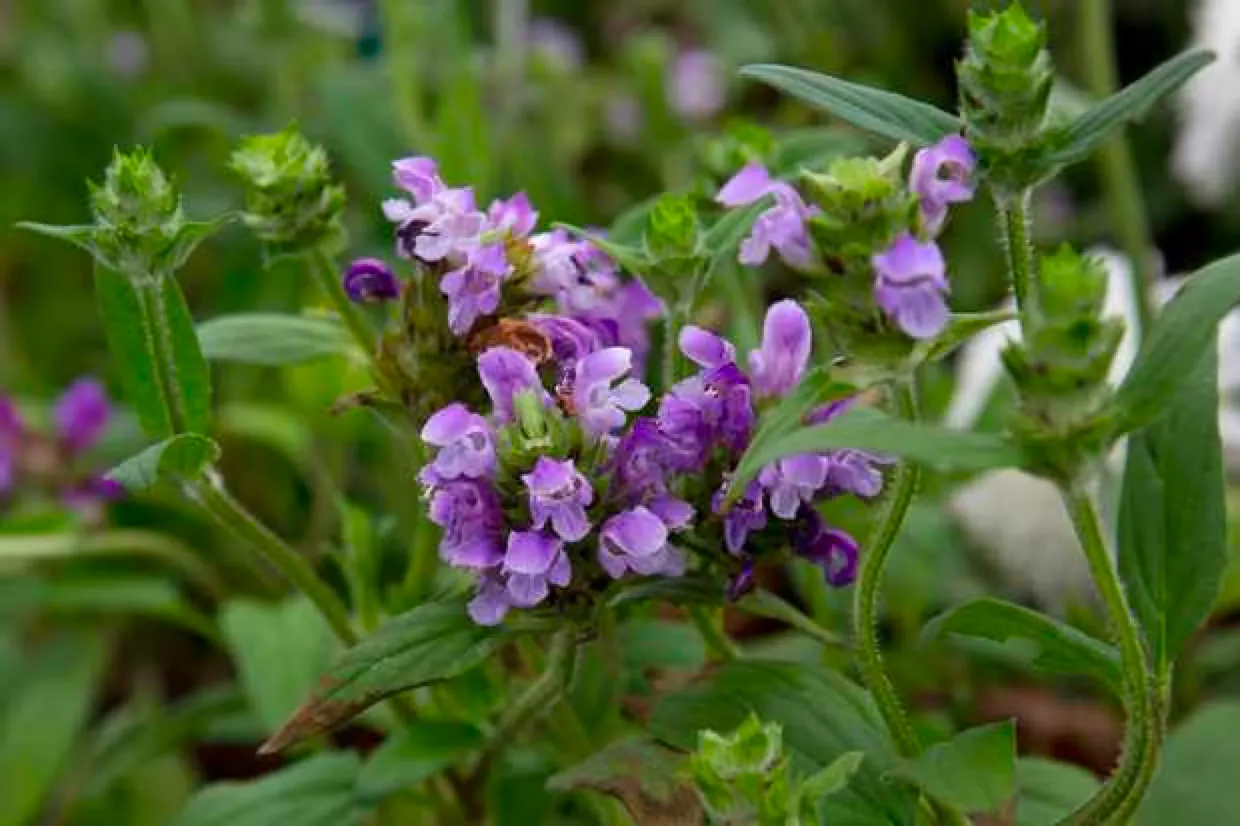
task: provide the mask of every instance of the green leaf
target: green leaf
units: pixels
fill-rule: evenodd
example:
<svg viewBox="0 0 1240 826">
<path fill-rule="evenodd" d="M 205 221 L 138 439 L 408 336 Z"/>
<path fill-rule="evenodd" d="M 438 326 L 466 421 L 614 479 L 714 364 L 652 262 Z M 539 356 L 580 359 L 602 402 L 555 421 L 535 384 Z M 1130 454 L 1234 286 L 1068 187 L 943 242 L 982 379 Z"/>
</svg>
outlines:
<svg viewBox="0 0 1240 826">
<path fill-rule="evenodd" d="M 700 823 L 703 814 L 697 794 L 683 779 L 682 768 L 686 758 L 640 735 L 635 735 L 611 744 L 581 763 L 550 778 L 547 783 L 547 789 L 560 792 L 588 789 L 620 799 L 636 823 Z"/>
<path fill-rule="evenodd" d="M 780 597 L 764 589 L 757 589 L 736 603 L 736 608 L 746 613 L 780 621 L 823 644 L 834 647 L 847 647 L 847 642 L 836 634 L 818 624 L 812 619 Z"/>
<path fill-rule="evenodd" d="M 88 719 L 97 686 L 103 675 L 108 647 L 105 635 L 97 633 L 59 636 L 42 646 L 22 668 L 17 684 L 5 688 L 5 703 L 0 709 L 0 826 L 23 826 L 32 822 L 62 771 L 67 767 L 74 744 Z"/>
<path fill-rule="evenodd" d="M 374 633 L 344 653 L 319 681 L 319 686 L 302 706 L 263 747 L 264 752 L 279 751 L 296 742 L 348 720 L 379 701 L 394 694 L 454 677 L 487 659 L 510 638 L 512 632 L 501 627 L 478 626 L 469 618 L 463 601 L 455 598 L 423 604 L 389 621 Z"/>
<path fill-rule="evenodd" d="M 171 277 L 139 283 L 107 268 L 97 266 L 95 278 L 96 294 L 110 349 L 119 368 L 127 399 L 137 414 L 144 430 L 153 438 L 168 438 L 180 429 L 202 433 L 208 432 L 210 421 L 210 372 L 201 352 L 185 300 L 176 281 Z"/>
<path fill-rule="evenodd" d="M 932 746 L 906 766 L 904 772 L 930 795 L 947 804 L 968 813 L 998 813 L 1004 808 L 1014 793 L 1016 781 L 1015 729 L 1013 723 L 1009 721 L 975 728 L 960 733 L 949 741 Z"/>
<path fill-rule="evenodd" d="M 919 344 L 915 350 L 912 358 L 913 364 L 931 363 L 943 359 L 978 334 L 992 326 L 1013 320 L 1017 317 L 1014 312 L 1002 310 L 977 313 L 953 313 L 943 331 L 933 339 Z"/>
<path fill-rule="evenodd" d="M 481 747 L 485 739 L 483 734 L 476 726 L 463 722 L 422 719 L 416 721 L 385 741 L 371 756 L 363 768 L 358 781 L 358 795 L 365 801 L 375 803 L 390 795 L 407 789 L 457 764 Z"/>
<path fill-rule="evenodd" d="M 1203 68 L 1215 60 L 1215 54 L 1205 50 L 1192 50 L 1183 53 L 1165 62 L 1138 80 L 1111 96 L 1094 105 L 1069 125 L 1058 137 L 1057 148 L 1046 159 L 1047 165 L 1067 165 L 1083 160 L 1095 151 L 1123 125 L 1142 119 L 1155 104 L 1172 93 Z"/>
<path fill-rule="evenodd" d="M 713 263 L 735 256 L 741 244 L 749 234 L 757 218 L 772 205 L 774 199 L 770 196 L 765 196 L 752 203 L 727 211 L 707 230 L 703 237 L 703 249 Z"/>
<path fill-rule="evenodd" d="M 353 753 L 329 753 L 316 756 L 251 782 L 214 784 L 198 792 L 172 826 L 301 826 L 362 826 L 368 815 L 367 807 L 356 797 L 355 787 L 361 768 L 359 758 Z"/>
<path fill-rule="evenodd" d="M 1198 710 L 1173 731 L 1167 741 L 1161 765 L 1134 821 L 1141 826 L 1166 826 L 1170 824 L 1240 824 L 1240 796 L 1236 792 L 1236 769 L 1240 762 L 1240 701 L 1217 701 Z"/>
<path fill-rule="evenodd" d="M 626 272 L 639 275 L 644 273 L 648 268 L 648 260 L 642 248 L 618 244 L 596 233 L 566 223 L 558 222 L 553 226 L 558 229 L 563 229 L 571 234 L 589 242 L 603 251 L 609 256 Z"/>
<path fill-rule="evenodd" d="M 172 437 L 149 447 L 111 470 L 106 476 L 122 485 L 129 492 L 140 492 L 148 489 L 161 480 L 173 480 L 192 479 L 199 476 L 220 457 L 219 446 L 212 439 L 196 434 L 184 434 Z"/>
<path fill-rule="evenodd" d="M 1092 796 L 1099 786 L 1097 779 L 1088 771 L 1078 766 L 1037 758 L 1023 758 L 1017 762 L 1016 773 L 1018 791 L 1015 826 L 1052 826 L 1059 823 Z"/>
<path fill-rule="evenodd" d="M 1089 675 L 1120 696 L 1122 681 L 1118 652 L 1112 647 L 1061 621 L 1033 610 L 994 598 L 979 598 L 956 607 L 937 617 L 926 625 L 922 635 L 925 640 L 937 639 L 949 634 L 990 640 L 1000 644 L 1019 639 L 1031 646 L 1030 663 L 1033 667 L 1052 673 L 1066 675 Z"/>
<path fill-rule="evenodd" d="M 223 607 L 220 618 L 221 629 L 238 670 L 241 684 L 256 714 L 269 733 L 276 731 L 313 688 L 319 675 L 328 667 L 336 648 L 333 633 L 313 604 L 302 596 L 288 598 L 277 605 L 249 599 L 234 599 Z"/>
<path fill-rule="evenodd" d="M 742 76 L 758 80 L 800 98 L 811 105 L 830 112 L 861 129 L 900 142 L 906 142 L 919 147 L 934 143 L 946 136 L 960 131 L 964 128 L 958 118 L 931 105 L 890 92 L 849 82 L 807 70 L 777 65 L 761 64 L 746 66 L 739 71 Z"/>
<path fill-rule="evenodd" d="M 184 223 L 170 246 L 161 257 L 160 265 L 169 277 L 184 266 L 187 261 L 201 244 L 237 218 L 237 214 L 228 212 L 206 221 L 196 221 Z"/>
<path fill-rule="evenodd" d="M 917 798 L 911 789 L 893 784 L 886 775 L 897 767 L 899 757 L 868 694 L 835 671 L 816 665 L 756 660 L 738 660 L 722 665 L 703 682 L 668 695 L 654 708 L 647 725 L 655 737 L 686 751 L 696 748 L 698 731 L 705 729 L 724 732 L 736 730 L 752 713 L 764 722 L 782 725 L 785 748 L 797 764 L 809 771 L 827 766 L 850 752 L 862 752 L 867 756 L 848 788 L 831 797 L 832 826 L 870 826 L 877 823 L 912 824 Z"/>
<path fill-rule="evenodd" d="M 638 601 L 663 601 L 678 605 L 700 604 L 709 605 L 722 604 L 725 600 L 725 593 L 722 585 L 717 578 L 701 574 L 690 573 L 680 577 L 647 577 L 630 582 L 620 582 L 607 600 L 612 607 Z"/>
<path fill-rule="evenodd" d="M 874 409 L 854 409 L 823 424 L 786 430 L 763 440 L 755 439 L 740 461 L 730 486 L 730 496 L 736 497 L 764 466 L 787 456 L 844 448 L 869 450 L 930 465 L 960 469 L 979 470 L 1020 465 L 1023 457 L 1019 448 L 1000 434 L 966 432 L 928 425 L 916 424 L 893 418 Z"/>
<path fill-rule="evenodd" d="M 1210 349 L 1216 347 L 1218 322 L 1240 302 L 1240 254 L 1213 263 L 1194 274 L 1156 319 L 1132 367 L 1117 392 L 1114 404 L 1118 414 L 1117 432 L 1126 433 L 1137 429 L 1153 420 L 1175 397 L 1183 385 L 1191 379 L 1194 369 Z"/>
<path fill-rule="evenodd" d="M 1210 348 L 1160 417 L 1129 439 L 1120 509 L 1118 567 L 1158 668 L 1164 674 L 1183 646 L 1210 613 L 1228 562 L 1225 481 L 1218 424 L 1217 356 Z"/>
<path fill-rule="evenodd" d="M 16 228 L 32 232 L 44 236 L 67 242 L 93 256 L 99 255 L 94 241 L 95 229 L 94 225 L 52 225 L 23 221 L 16 224 Z"/>
<path fill-rule="evenodd" d="M 261 313 L 219 317 L 198 325 L 197 333 L 205 358 L 212 360 L 267 366 L 298 364 L 334 356 L 348 356 L 355 350 L 347 330 L 335 319 Z"/>
<path fill-rule="evenodd" d="M 864 754 L 860 752 L 851 752 L 843 755 L 824 768 L 804 779 L 800 786 L 802 801 L 808 803 L 816 803 L 845 789 L 864 761 Z"/>
</svg>

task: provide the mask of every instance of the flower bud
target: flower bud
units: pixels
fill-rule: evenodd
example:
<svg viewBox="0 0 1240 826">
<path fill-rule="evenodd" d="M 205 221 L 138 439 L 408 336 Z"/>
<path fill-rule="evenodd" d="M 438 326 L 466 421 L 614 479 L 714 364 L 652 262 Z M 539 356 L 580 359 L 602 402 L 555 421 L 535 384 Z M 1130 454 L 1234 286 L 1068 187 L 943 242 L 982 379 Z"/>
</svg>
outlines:
<svg viewBox="0 0 1240 826">
<path fill-rule="evenodd" d="M 375 303 L 396 299 L 400 293 L 400 283 L 388 265 L 381 260 L 373 258 L 361 258 L 351 263 L 343 275 L 342 286 L 347 296 L 355 303 Z"/>
<path fill-rule="evenodd" d="M 696 254 L 700 245 L 699 223 L 692 201 L 688 196 L 668 193 L 660 197 L 655 203 L 648 217 L 644 237 L 644 243 L 648 255 L 655 261 L 663 261 L 690 258 Z"/>
<path fill-rule="evenodd" d="M 124 270 L 140 270 L 149 272 L 163 252 L 173 243 L 184 225 L 179 194 L 147 149 L 138 149 L 126 154 L 117 150 L 106 171 L 103 184 L 90 184 L 90 201 L 95 224 L 94 242 L 103 258 L 110 264 Z"/>
<path fill-rule="evenodd" d="M 822 248 L 837 253 L 843 260 L 836 263 L 847 269 L 852 265 L 868 271 L 870 257 L 890 244 L 893 239 L 913 222 L 915 199 L 904 185 L 902 163 L 907 150 L 903 145 L 885 158 L 848 157 L 835 160 L 824 174 L 805 173 L 803 177 L 812 203 L 822 211 L 810 221 L 811 233 Z"/>
<path fill-rule="evenodd" d="M 281 132 L 247 137 L 233 154 L 230 166 L 246 185 L 246 208 L 242 219 L 263 242 L 284 248 L 299 248 L 325 245 L 334 250 L 344 244 L 341 216 L 344 204 L 344 189 L 333 181 L 326 151 L 320 146 L 309 143 L 293 125 Z"/>
<path fill-rule="evenodd" d="M 771 813 L 785 808 L 789 798 L 788 790 L 787 763 L 783 756 L 781 727 L 777 724 L 764 724 L 752 714 L 735 732 L 727 736 L 711 731 L 700 731 L 697 751 L 689 758 L 690 773 L 707 809 L 714 817 L 727 822 L 752 818 L 759 813 Z"/>
</svg>

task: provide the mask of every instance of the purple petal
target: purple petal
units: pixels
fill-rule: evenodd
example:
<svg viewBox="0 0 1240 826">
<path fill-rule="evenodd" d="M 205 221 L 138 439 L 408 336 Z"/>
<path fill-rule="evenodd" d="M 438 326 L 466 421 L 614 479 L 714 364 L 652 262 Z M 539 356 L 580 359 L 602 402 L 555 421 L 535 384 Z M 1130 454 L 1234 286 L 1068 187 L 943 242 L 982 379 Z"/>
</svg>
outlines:
<svg viewBox="0 0 1240 826">
<path fill-rule="evenodd" d="M 511 420 L 513 413 L 513 399 L 518 392 L 529 390 L 534 392 L 548 404 L 551 400 L 543 387 L 534 364 L 518 351 L 505 347 L 495 347 L 489 349 L 478 357 L 479 376 L 501 421 Z"/>
<path fill-rule="evenodd" d="M 664 524 L 668 530 L 675 531 L 683 530 L 689 527 L 694 515 L 694 509 L 689 503 L 668 494 L 664 494 L 652 500 L 648 503 L 649 510 L 657 515 Z"/>
<path fill-rule="evenodd" d="M 579 362 L 576 380 L 578 386 L 589 385 L 612 381 L 627 373 L 631 366 L 632 356 L 631 351 L 622 347 L 610 347 L 590 354 Z"/>
<path fill-rule="evenodd" d="M 724 184 L 715 199 L 717 203 L 729 207 L 742 206 L 756 201 L 769 192 L 772 184 L 772 179 L 765 167 L 757 162 L 746 165 Z"/>
<path fill-rule="evenodd" d="M 808 316 L 798 303 L 785 299 L 771 306 L 766 314 L 761 348 L 749 354 L 750 375 L 756 393 L 760 396 L 773 396 L 784 395 L 799 384 L 808 363 L 812 348 L 812 333 Z"/>
<path fill-rule="evenodd" d="M 423 441 L 433 446 L 442 447 L 458 439 L 474 426 L 477 417 L 463 403 L 452 403 L 433 414 L 425 423 L 420 434 Z"/>
<path fill-rule="evenodd" d="M 605 524 L 602 531 L 602 542 L 611 545 L 628 556 L 641 557 L 654 555 L 666 544 L 668 536 L 667 528 L 659 517 L 645 507 L 639 506 L 611 517 Z"/>
<path fill-rule="evenodd" d="M 505 200 L 494 200 L 488 209 L 488 219 L 493 228 L 507 231 L 515 237 L 526 237 L 531 233 L 537 222 L 538 214 L 532 207 L 528 197 L 525 192 L 519 192 Z"/>
<path fill-rule="evenodd" d="M 445 187 L 438 175 L 437 163 L 432 159 L 427 157 L 410 157 L 393 162 L 393 178 L 396 186 L 412 194 L 419 204 L 429 201 Z"/>
<path fill-rule="evenodd" d="M 486 626 L 492 626 L 500 623 L 511 607 L 511 603 L 503 586 L 493 578 L 487 578 L 481 582 L 477 594 L 468 606 L 468 613 L 475 623 Z"/>
<path fill-rule="evenodd" d="M 352 262 L 346 270 L 342 278 L 342 286 L 347 296 L 355 303 L 372 303 L 386 301 L 398 298 L 400 291 L 400 284 L 390 267 L 380 259 L 372 258 L 362 258 Z"/>
<path fill-rule="evenodd" d="M 682 353 L 694 363 L 701 367 L 709 369 L 736 362 L 735 349 L 729 341 L 714 333 L 693 325 L 687 325 L 681 331 L 679 338 L 679 346 Z"/>
<path fill-rule="evenodd" d="M 562 542 L 554 537 L 533 531 L 514 531 L 509 536 L 503 566 L 506 572 L 518 574 L 537 575 L 545 575 L 551 568 L 556 557 L 562 550 Z"/>
<path fill-rule="evenodd" d="M 104 433 L 111 417 L 111 407 L 105 390 L 99 382 L 89 378 L 76 381 L 59 399 L 54 410 L 54 419 L 62 441 L 69 450 L 75 453 L 87 450 L 94 446 Z"/>
<path fill-rule="evenodd" d="M 512 574 L 507 578 L 506 587 L 509 598 L 516 607 L 533 607 L 545 600 L 549 594 L 549 586 L 546 574 Z"/>
</svg>

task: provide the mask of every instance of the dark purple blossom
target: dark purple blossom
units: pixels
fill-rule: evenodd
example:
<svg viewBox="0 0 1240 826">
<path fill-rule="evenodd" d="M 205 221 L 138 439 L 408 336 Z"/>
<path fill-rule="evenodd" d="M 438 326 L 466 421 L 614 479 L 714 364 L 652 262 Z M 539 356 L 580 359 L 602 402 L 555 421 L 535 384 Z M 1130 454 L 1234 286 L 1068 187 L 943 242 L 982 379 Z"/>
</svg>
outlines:
<svg viewBox="0 0 1240 826">
<path fill-rule="evenodd" d="M 751 557 L 745 557 L 742 562 L 740 570 L 733 575 L 727 584 L 726 595 L 729 601 L 737 601 L 754 589 L 755 585 L 755 575 L 756 563 Z"/>
<path fill-rule="evenodd" d="M 630 571 L 642 575 L 680 576 L 686 567 L 683 552 L 668 543 L 668 528 L 661 518 L 646 507 L 638 506 L 613 516 L 605 522 L 600 533 L 598 559 L 605 571 L 613 578 L 618 579 Z"/>
<path fill-rule="evenodd" d="M 934 237 L 943 229 L 950 205 L 970 201 L 974 196 L 975 184 L 972 178 L 976 163 L 975 156 L 967 141 L 958 134 L 944 137 L 939 143 L 916 152 L 912 166 L 909 184 L 912 192 L 918 196 L 922 231 L 925 236 Z"/>
<path fill-rule="evenodd" d="M 639 411 L 650 399 L 650 390 L 636 378 L 628 378 L 613 386 L 616 381 L 629 372 L 632 364 L 632 353 L 624 347 L 611 347 L 590 354 L 578 362 L 573 383 L 573 400 L 577 417 L 586 434 L 597 437 L 609 434 L 624 426 L 627 412 Z"/>
<path fill-rule="evenodd" d="M 725 502 L 726 488 L 715 493 L 712 500 L 712 507 L 715 513 L 723 515 L 725 547 L 734 555 L 741 554 L 750 532 L 763 530 L 769 522 L 764 504 L 762 486 L 755 480 L 748 484 L 744 492 L 730 507 L 725 510 Z"/>
<path fill-rule="evenodd" d="M 771 511 L 778 517 L 785 520 L 794 519 L 802 504 L 811 502 L 815 496 L 827 483 L 828 459 L 821 454 L 799 454 L 786 457 L 764 467 L 759 473 L 758 481 L 766 492 Z"/>
<path fill-rule="evenodd" d="M 534 531 L 514 531 L 509 535 L 502 570 L 507 574 L 506 587 L 508 598 L 513 605 L 521 607 L 532 607 L 542 602 L 550 594 L 549 585 L 565 586 L 569 584 L 572 572 L 569 560 L 563 549 L 563 542 L 559 539 Z"/>
<path fill-rule="evenodd" d="M 111 417 L 111 406 L 104 387 L 94 379 L 84 378 L 76 381 L 65 391 L 57 402 L 54 411 L 54 419 L 61 442 L 70 453 L 79 453 L 90 449 L 99 441 L 107 427 Z"/>
<path fill-rule="evenodd" d="M 614 485 L 620 496 L 627 502 L 639 502 L 666 489 L 667 464 L 669 445 L 654 419 L 642 417 L 636 419 L 620 440 L 613 454 L 612 464 Z"/>
<path fill-rule="evenodd" d="M 454 403 L 434 413 L 422 428 L 421 437 L 424 442 L 439 449 L 429 468 L 435 479 L 445 481 L 461 477 L 478 478 L 494 476 L 496 466 L 494 436 L 491 426 L 485 418 L 471 411 L 464 404 Z"/>
<path fill-rule="evenodd" d="M 492 402 L 496 416 L 501 422 L 513 419 L 514 399 L 517 393 L 527 391 L 535 393 L 545 404 L 549 404 L 551 400 L 542 384 L 534 364 L 517 350 L 505 347 L 492 347 L 478 357 L 478 370 L 481 381 Z"/>
<path fill-rule="evenodd" d="M 571 542 L 581 540 L 589 533 L 590 523 L 585 510 L 593 501 L 593 491 L 589 482 L 576 468 L 573 460 L 557 460 L 543 456 L 538 458 L 531 472 L 521 477 L 528 493 L 532 527 L 541 531 L 549 520 L 555 532 L 561 539 Z"/>
<path fill-rule="evenodd" d="M 835 587 L 843 587 L 852 583 L 856 577 L 859 554 L 859 547 L 856 541 L 846 532 L 828 527 L 818 512 L 812 508 L 805 508 L 795 530 L 796 554 L 821 567 L 827 583 Z"/>
<path fill-rule="evenodd" d="M 400 292 L 400 284 L 391 268 L 382 260 L 374 258 L 363 258 L 353 261 L 347 268 L 342 279 L 342 285 L 347 296 L 355 303 L 372 303 L 392 300 L 398 297 Z"/>
<path fill-rule="evenodd" d="M 875 296 L 877 303 L 899 328 L 912 338 L 925 339 L 937 335 L 947 323 L 948 311 L 945 296 L 949 289 L 944 258 L 940 249 L 934 242 L 919 242 L 910 233 L 902 233 L 886 251 L 873 257 L 873 265 L 876 273 Z"/>
<path fill-rule="evenodd" d="M 530 322 L 550 340 L 553 358 L 561 370 L 572 371 L 580 359 L 604 346 L 599 331 L 593 326 L 576 319 L 557 315 L 545 314 L 533 314 L 527 317 Z"/>
</svg>

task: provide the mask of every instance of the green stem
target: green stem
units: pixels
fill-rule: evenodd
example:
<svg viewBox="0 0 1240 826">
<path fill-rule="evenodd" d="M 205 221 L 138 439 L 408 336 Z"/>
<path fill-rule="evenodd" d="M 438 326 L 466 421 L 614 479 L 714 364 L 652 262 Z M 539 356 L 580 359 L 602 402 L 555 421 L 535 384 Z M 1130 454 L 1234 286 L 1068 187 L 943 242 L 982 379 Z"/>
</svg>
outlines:
<svg viewBox="0 0 1240 826">
<path fill-rule="evenodd" d="M 1136 618 L 1129 604 L 1105 541 L 1095 505 L 1078 481 L 1062 487 L 1061 493 L 1110 622 L 1118 636 L 1128 728 L 1119 767 L 1098 792 L 1070 816 L 1061 822 L 1060 826 L 1099 826 L 1103 824 L 1125 824 L 1144 794 L 1157 768 L 1162 738 L 1162 725 L 1151 667 Z"/>
<path fill-rule="evenodd" d="M 225 490 L 218 476 L 188 483 L 187 492 L 214 520 L 248 544 L 275 568 L 316 606 L 340 641 L 347 647 L 357 644 L 357 637 L 351 625 L 348 613 L 343 602 L 318 576 L 309 562 L 253 516 Z"/>
<path fill-rule="evenodd" d="M 727 636 L 722 626 L 722 609 L 711 609 L 698 605 L 693 605 L 686 609 L 689 616 L 715 660 L 725 662 L 740 659 L 740 652 L 736 645 Z"/>
<path fill-rule="evenodd" d="M 186 412 L 183 408 L 183 401 L 177 391 L 178 383 L 175 373 L 175 361 L 162 290 L 163 280 L 159 277 L 148 277 L 138 282 L 137 294 L 153 351 L 153 357 L 156 367 L 156 381 L 173 434 L 182 434 L 188 431 Z"/>
<path fill-rule="evenodd" d="M 1027 317 L 1031 314 L 1036 315 L 1039 311 L 1033 249 L 1030 239 L 1030 226 L 1029 213 L 1030 191 L 1026 190 L 1014 196 L 996 194 L 995 203 L 1001 224 L 1001 237 L 1018 309 Z"/>
<path fill-rule="evenodd" d="M 916 490 L 920 474 L 917 465 L 903 461 L 895 471 L 879 518 L 862 550 L 861 564 L 854 591 L 853 626 L 858 663 L 861 675 L 890 731 L 901 754 L 909 758 L 919 753 L 920 744 L 891 680 L 885 671 L 879 638 L 878 600 L 886 563 Z M 906 420 L 917 420 L 917 408 L 914 387 L 908 383 L 898 383 L 893 388 L 893 400 L 897 413 Z"/>
<path fill-rule="evenodd" d="M 359 306 L 350 301 L 342 286 L 340 272 L 333 257 L 321 249 L 314 249 L 308 253 L 308 265 L 321 290 L 349 330 L 355 341 L 369 359 L 373 359 L 376 353 L 377 343 L 376 333 L 373 325 Z"/>
<path fill-rule="evenodd" d="M 1137 306 L 1141 331 L 1147 331 L 1155 313 L 1149 288 L 1155 280 L 1152 252 L 1154 244 L 1140 184 L 1128 142 L 1121 133 L 1102 148 L 1099 159 L 1104 198 L 1111 228 L 1131 263 L 1132 286 Z M 1078 0 L 1078 49 L 1088 89 L 1099 100 L 1114 93 L 1118 87 L 1112 19 L 1111 0 Z"/>
</svg>

